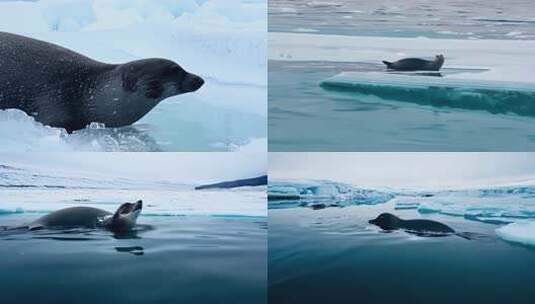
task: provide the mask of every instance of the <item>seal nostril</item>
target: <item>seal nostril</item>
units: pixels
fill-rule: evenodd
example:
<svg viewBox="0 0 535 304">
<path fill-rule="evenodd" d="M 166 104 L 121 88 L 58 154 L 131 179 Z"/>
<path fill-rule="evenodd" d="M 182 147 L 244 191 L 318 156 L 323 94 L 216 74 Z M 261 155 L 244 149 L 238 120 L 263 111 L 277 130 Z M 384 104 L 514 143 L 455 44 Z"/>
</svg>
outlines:
<svg viewBox="0 0 535 304">
<path fill-rule="evenodd" d="M 196 77 L 195 80 L 195 90 L 197 90 L 203 86 L 205 82 L 204 81 L 201 77 Z"/>
</svg>

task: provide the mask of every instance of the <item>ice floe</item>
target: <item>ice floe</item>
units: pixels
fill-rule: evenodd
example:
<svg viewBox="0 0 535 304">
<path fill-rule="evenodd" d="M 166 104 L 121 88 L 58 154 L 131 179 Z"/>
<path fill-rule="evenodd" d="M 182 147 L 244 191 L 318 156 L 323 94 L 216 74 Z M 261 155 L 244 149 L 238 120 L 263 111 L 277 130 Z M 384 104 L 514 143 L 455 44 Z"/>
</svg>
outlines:
<svg viewBox="0 0 535 304">
<path fill-rule="evenodd" d="M 502 227 L 496 229 L 496 234 L 501 238 L 505 240 L 510 242 L 519 243 L 525 245 L 535 246 L 535 221 L 529 221 L 531 222 L 526 222 L 512 223 Z"/>
</svg>

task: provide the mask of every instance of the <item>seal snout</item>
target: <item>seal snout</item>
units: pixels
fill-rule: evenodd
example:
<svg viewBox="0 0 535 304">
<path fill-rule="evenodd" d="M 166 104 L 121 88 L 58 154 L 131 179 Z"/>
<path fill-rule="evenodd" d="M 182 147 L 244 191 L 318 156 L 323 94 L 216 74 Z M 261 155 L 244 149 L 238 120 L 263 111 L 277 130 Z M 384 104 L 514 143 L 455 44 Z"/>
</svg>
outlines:
<svg viewBox="0 0 535 304">
<path fill-rule="evenodd" d="M 196 75 L 192 74 L 191 74 L 186 77 L 186 78 L 183 83 L 182 87 L 189 92 L 193 92 L 196 91 L 201 88 L 204 84 L 204 80 L 200 77 Z"/>
<path fill-rule="evenodd" d="M 133 211 L 141 210 L 142 208 L 142 200 L 138 200 L 135 204 L 135 206 Z"/>
</svg>

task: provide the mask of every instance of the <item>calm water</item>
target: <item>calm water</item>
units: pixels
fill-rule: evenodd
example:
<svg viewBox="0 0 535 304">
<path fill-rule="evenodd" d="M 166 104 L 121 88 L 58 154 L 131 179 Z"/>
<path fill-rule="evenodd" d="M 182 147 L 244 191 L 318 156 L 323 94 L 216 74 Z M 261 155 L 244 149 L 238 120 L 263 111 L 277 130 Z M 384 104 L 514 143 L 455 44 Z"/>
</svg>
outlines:
<svg viewBox="0 0 535 304">
<path fill-rule="evenodd" d="M 269 0 L 269 32 L 306 32 L 328 34 L 370 36 L 407 37 L 424 36 L 438 38 L 460 38 L 535 39 L 535 19 L 533 15 L 535 8 L 535 3 L 529 0 L 510 0 L 505 2 L 498 0 L 450 0 L 446 1 L 434 0 L 409 0 L 401 1 L 391 0 L 365 1 L 342 0 L 324 1 L 302 0 Z"/>
<path fill-rule="evenodd" d="M 211 217 L 140 216 L 135 234 L 125 237 L 117 237 L 106 231 L 101 230 L 47 231 L 0 234 L 0 284 L 2 288 L 2 303 L 203 303 L 266 303 L 266 250 L 267 224 L 265 218 L 243 218 L 239 219 Z M 0 215 L 1 225 L 14 225 L 32 220 L 36 215 Z"/>
<path fill-rule="evenodd" d="M 495 114 L 483 111 L 437 107 L 430 105 L 421 105 L 421 100 L 402 102 L 380 98 L 370 95 L 360 95 L 329 91 L 319 86 L 320 82 L 341 72 L 348 71 L 364 72 L 385 71 L 378 58 L 376 63 L 333 61 L 300 61 L 285 57 L 285 60 L 270 60 L 268 72 L 269 82 L 269 151 L 525 151 L 535 149 L 535 118 L 506 114 Z M 505 4 L 500 1 L 387 1 L 279 1 L 270 1 L 269 16 L 269 28 L 271 32 L 285 32 L 358 36 L 451 38 L 463 40 L 470 39 L 535 39 L 535 20 L 532 16 L 535 6 L 531 1 L 513 1 Z M 272 54 L 274 59 L 284 55 L 284 47 L 279 45 L 276 53 Z M 332 46 L 332 52 L 341 51 Z M 325 52 L 330 46 L 322 46 Z"/>
<path fill-rule="evenodd" d="M 314 210 L 307 208 L 295 208 L 269 211 L 269 303 L 276 303 L 430 303 L 528 303 L 535 295 L 532 283 L 535 278 L 535 249 L 511 244 L 496 238 L 494 230 L 500 226 L 466 220 L 462 217 L 454 217 L 442 215 L 421 215 L 415 210 L 394 210 L 390 203 L 373 206 L 360 206 Z M 478 237 L 470 241 L 457 236 L 429 238 L 416 237 L 404 232 L 382 233 L 366 222 L 384 211 L 392 212 L 403 218 L 426 218 L 440 221 L 459 231 L 472 233 Z"/>
</svg>

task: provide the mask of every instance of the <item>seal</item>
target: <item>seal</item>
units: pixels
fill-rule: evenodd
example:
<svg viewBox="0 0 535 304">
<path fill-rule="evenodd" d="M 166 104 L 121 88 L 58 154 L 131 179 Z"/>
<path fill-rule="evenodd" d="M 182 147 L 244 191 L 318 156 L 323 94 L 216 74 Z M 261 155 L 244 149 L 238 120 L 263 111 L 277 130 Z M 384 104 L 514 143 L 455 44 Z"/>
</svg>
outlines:
<svg viewBox="0 0 535 304">
<path fill-rule="evenodd" d="M 431 61 L 418 58 L 408 58 L 399 60 L 395 62 L 381 61 L 386 65 L 387 69 L 391 70 L 404 71 L 439 71 L 444 63 L 444 56 L 441 54 L 435 56 L 435 60 Z"/>
<path fill-rule="evenodd" d="M 92 122 L 101 123 L 108 127 L 120 127 L 130 125 L 140 119 L 151 110 L 161 101 L 169 97 L 198 90 L 205 83 L 202 78 L 186 71 L 176 63 L 167 59 L 155 58 L 138 60 L 122 64 L 109 64 L 97 61 L 70 50 L 54 44 L 6 32 L 0 32 L 0 109 L 18 109 L 35 118 L 35 120 L 49 126 L 64 128 L 70 133 L 84 128 Z"/>
<path fill-rule="evenodd" d="M 413 220 L 404 220 L 392 214 L 388 213 L 383 213 L 373 220 L 369 220 L 369 223 L 377 226 L 386 231 L 391 231 L 401 229 L 407 232 L 415 234 L 421 236 L 443 236 L 456 233 L 455 230 L 446 225 L 436 221 L 419 219 Z"/>
<path fill-rule="evenodd" d="M 135 203 L 125 203 L 120 206 L 114 214 L 101 209 L 89 207 L 71 207 L 58 210 L 41 217 L 35 221 L 26 226 L 28 230 L 51 229 L 80 228 L 103 228 L 111 231 L 115 233 L 124 233 L 132 230 L 136 223 L 137 218 L 141 212 L 142 208 L 142 201 L 140 199 Z M 15 229 L 20 229 L 20 226 Z"/>
</svg>

